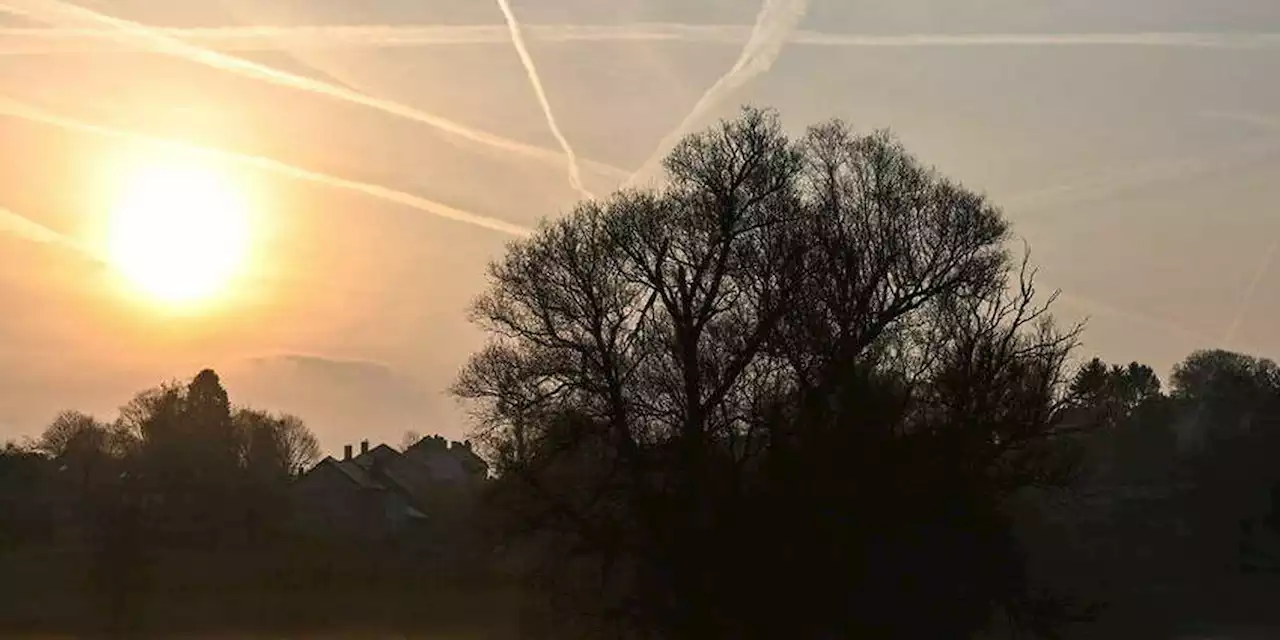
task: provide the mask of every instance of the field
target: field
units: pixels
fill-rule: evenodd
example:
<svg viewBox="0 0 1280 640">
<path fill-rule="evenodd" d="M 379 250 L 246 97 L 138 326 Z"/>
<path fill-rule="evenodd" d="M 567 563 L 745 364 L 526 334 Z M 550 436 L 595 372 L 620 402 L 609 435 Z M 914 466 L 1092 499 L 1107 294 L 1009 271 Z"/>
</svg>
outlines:
<svg viewBox="0 0 1280 640">
<path fill-rule="evenodd" d="M 0 553 L 0 635 L 40 638 L 67 637 L 103 631 L 145 635 L 211 638 L 282 637 L 355 638 L 514 638 L 520 602 L 518 590 L 492 580 L 433 571 L 430 566 L 368 553 L 342 559 L 323 556 L 314 549 L 252 553 L 217 551 L 165 551 L 107 565 L 86 553 L 71 548 L 28 548 Z"/>
</svg>

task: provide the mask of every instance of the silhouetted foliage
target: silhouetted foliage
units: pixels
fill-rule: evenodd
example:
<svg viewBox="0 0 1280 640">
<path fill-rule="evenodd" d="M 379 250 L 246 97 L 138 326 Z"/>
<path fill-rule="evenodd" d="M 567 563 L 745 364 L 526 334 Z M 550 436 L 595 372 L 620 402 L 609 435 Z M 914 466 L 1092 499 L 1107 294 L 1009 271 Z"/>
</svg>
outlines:
<svg viewBox="0 0 1280 640">
<path fill-rule="evenodd" d="M 316 463 L 321 457 L 319 442 L 315 436 L 297 416 L 285 414 L 279 415 L 248 409 L 239 409 L 233 417 L 244 450 L 242 454 L 245 466 L 252 469 L 259 469 L 271 475 L 294 476 Z"/>
<path fill-rule="evenodd" d="M 49 508 L 52 503 L 51 487 L 52 463 L 33 447 L 9 442 L 0 447 L 0 504 L 5 508 L 0 521 L 0 553 L 12 545 L 29 542 L 43 538 L 50 533 L 53 523 Z"/>
<path fill-rule="evenodd" d="M 798 142 L 786 138 L 772 113 L 747 109 L 741 117 L 684 140 L 666 161 L 670 182 L 661 192 L 623 192 L 606 201 L 587 203 L 520 243 L 490 269 L 490 290 L 475 304 L 475 319 L 493 338 L 468 364 L 455 390 L 474 401 L 482 426 L 477 434 L 493 455 L 515 527 L 540 565 L 548 592 L 565 595 L 582 620 L 608 629 L 689 637 L 827 637 L 832 634 L 879 637 L 962 637 L 979 631 L 1001 609 L 1021 627 L 1048 632 L 1053 622 L 1027 582 L 1002 509 L 1005 498 L 1020 487 L 1061 484 L 1069 471 L 1052 446 L 1063 432 L 1088 425 L 1063 423 L 1070 400 L 1063 367 L 1077 332 L 1055 330 L 1032 284 L 1033 272 L 1006 254 L 1007 224 L 992 204 L 924 167 L 887 134 L 857 135 L 838 122 L 813 128 Z"/>
<path fill-rule="evenodd" d="M 89 620 L 95 630 L 128 635 L 141 628 L 145 604 L 157 591 L 176 584 L 185 569 L 162 568 L 165 555 L 188 554 L 191 559 L 234 549 L 241 555 L 227 570 L 270 575 L 272 563 L 252 559 L 284 533 L 290 511 L 286 493 L 293 476 L 320 456 L 316 438 L 297 417 L 233 408 L 215 372 L 204 370 L 187 385 L 172 383 L 140 393 L 122 408 L 118 420 L 107 424 L 72 410 L 58 415 L 37 441 L 26 447 L 10 446 L 0 452 L 0 504 L 5 507 L 0 530 L 0 547 L 19 545 L 14 555 L 0 560 L 25 571 L 19 561 L 56 548 L 69 566 L 60 574 L 50 566 L 41 582 L 56 576 L 69 586 L 79 580 L 94 597 L 91 616 L 65 612 L 68 623 Z"/>
<path fill-rule="evenodd" d="M 1067 501 L 1042 504 L 1038 518 L 1025 521 L 1031 538 L 1058 531 L 1032 545 L 1041 575 L 1074 594 L 1106 606 L 1106 614 L 1083 637 L 1167 637 L 1181 630 L 1192 633 L 1234 624 L 1277 623 L 1270 604 L 1280 592 L 1280 583 L 1268 583 L 1250 575 L 1269 574 L 1280 547 L 1272 525 L 1274 496 L 1280 474 L 1274 462 L 1280 447 L 1280 385 L 1271 361 L 1237 353 L 1199 350 L 1173 368 L 1170 394 L 1164 395 L 1151 369 L 1142 365 L 1109 366 L 1097 359 L 1081 367 L 1074 380 L 1076 411 L 1099 419 L 1109 426 L 1086 437 L 1088 472 Z"/>
</svg>

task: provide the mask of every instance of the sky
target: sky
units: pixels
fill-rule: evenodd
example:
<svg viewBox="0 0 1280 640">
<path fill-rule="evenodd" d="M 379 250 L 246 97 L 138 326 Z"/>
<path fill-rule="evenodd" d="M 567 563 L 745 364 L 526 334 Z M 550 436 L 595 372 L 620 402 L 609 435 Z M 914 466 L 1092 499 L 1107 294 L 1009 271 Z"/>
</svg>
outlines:
<svg viewBox="0 0 1280 640">
<path fill-rule="evenodd" d="M 1032 251 L 1042 291 L 1062 290 L 1056 313 L 1063 322 L 1088 321 L 1080 356 L 1149 363 L 1163 373 L 1193 349 L 1219 347 L 1280 357 L 1280 264 L 1272 264 L 1280 234 L 1280 4 L 1272 0 L 764 0 L 205 0 L 0 0 L 0 440 L 36 434 L 62 409 L 79 409 L 109 420 L 136 391 L 213 366 L 236 403 L 300 414 L 331 452 L 360 439 L 396 443 L 407 430 L 461 438 L 470 427 L 446 388 L 483 336 L 467 322 L 466 306 L 485 286 L 484 268 L 527 230 L 572 209 L 580 199 L 661 179 L 657 161 L 680 136 L 733 115 L 743 103 L 776 108 L 790 131 L 837 117 L 859 130 L 892 129 L 919 158 L 998 203 Z M 253 210 L 251 259 L 214 304 L 180 313 L 151 304 L 126 288 L 101 245 L 118 187 L 141 158 L 160 163 L 190 155 L 215 170 Z"/>
</svg>

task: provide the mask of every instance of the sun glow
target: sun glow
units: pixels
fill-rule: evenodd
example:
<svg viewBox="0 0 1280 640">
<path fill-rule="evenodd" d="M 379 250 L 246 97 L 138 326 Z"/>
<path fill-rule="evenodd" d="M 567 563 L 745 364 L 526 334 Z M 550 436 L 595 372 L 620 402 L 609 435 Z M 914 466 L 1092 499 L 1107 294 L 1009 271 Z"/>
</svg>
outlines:
<svg viewBox="0 0 1280 640">
<path fill-rule="evenodd" d="M 119 186 L 119 196 L 111 210 L 108 230 L 107 245 L 110 261 L 133 286 L 154 300 L 168 305 L 185 307 L 208 301 L 223 291 L 245 265 L 250 242 L 249 207 L 241 192 L 213 167 L 183 158 L 153 159 L 130 169 Z"/>
</svg>

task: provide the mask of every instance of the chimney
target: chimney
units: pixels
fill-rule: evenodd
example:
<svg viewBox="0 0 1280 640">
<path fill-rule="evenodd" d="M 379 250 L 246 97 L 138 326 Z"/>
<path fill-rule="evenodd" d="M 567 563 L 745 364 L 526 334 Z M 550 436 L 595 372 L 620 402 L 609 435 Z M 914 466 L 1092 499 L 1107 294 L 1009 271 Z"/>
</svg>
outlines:
<svg viewBox="0 0 1280 640">
<path fill-rule="evenodd" d="M 344 445 L 344 461 L 350 461 L 352 457 L 352 449 L 353 449 L 352 445 Z"/>
<path fill-rule="evenodd" d="M 369 440 L 363 440 L 360 444 L 361 454 L 367 454 L 369 450 Z"/>
</svg>

